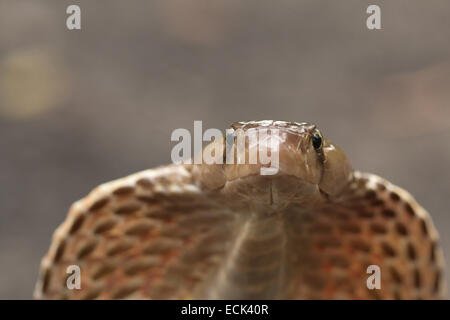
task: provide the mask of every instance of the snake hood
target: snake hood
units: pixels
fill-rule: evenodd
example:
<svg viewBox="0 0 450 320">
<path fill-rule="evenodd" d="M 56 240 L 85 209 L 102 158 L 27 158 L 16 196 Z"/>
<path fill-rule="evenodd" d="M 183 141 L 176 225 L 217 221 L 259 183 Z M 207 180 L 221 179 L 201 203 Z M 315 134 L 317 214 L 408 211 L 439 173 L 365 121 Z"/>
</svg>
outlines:
<svg viewBox="0 0 450 320">
<path fill-rule="evenodd" d="M 239 135 L 230 139 L 217 139 L 205 147 L 203 154 L 219 160 L 225 158 L 224 163 L 178 164 L 145 170 L 98 186 L 85 197 L 73 204 L 63 223 L 56 229 L 49 249 L 42 262 L 34 297 L 57 299 L 405 299 L 436 299 L 445 297 L 444 259 L 437 231 L 428 212 L 405 190 L 374 174 L 352 170 L 344 153 L 335 145 L 322 136 L 321 132 L 312 124 L 267 120 L 234 123 L 233 129 L 247 134 L 258 132 L 258 140 L 248 139 L 239 152 Z M 67 287 L 67 267 L 78 266 L 81 274 L 79 291 Z M 381 271 L 377 285 L 368 286 L 368 271 L 375 268 Z M 240 163 L 239 159 L 250 159 L 255 150 L 257 155 L 270 155 L 269 160 L 259 157 L 252 163 Z M 277 133 L 264 136 L 263 129 L 269 129 Z"/>
</svg>

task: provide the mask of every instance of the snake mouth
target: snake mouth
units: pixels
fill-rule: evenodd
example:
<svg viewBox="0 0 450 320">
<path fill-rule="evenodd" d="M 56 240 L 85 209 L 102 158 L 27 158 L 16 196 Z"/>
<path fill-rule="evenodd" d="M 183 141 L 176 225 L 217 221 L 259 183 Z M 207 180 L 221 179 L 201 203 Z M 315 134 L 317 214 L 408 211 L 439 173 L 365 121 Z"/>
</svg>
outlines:
<svg viewBox="0 0 450 320">
<path fill-rule="evenodd" d="M 259 162 L 255 164 L 226 164 L 222 166 L 224 177 L 227 182 L 257 176 L 266 177 L 269 179 L 274 179 L 283 176 L 293 176 L 300 180 L 313 184 L 319 184 L 322 174 L 322 165 L 318 160 L 315 154 L 311 155 L 303 152 L 300 150 L 292 150 L 292 146 L 288 145 L 281 145 L 276 155 L 277 159 L 266 163 Z"/>
<path fill-rule="evenodd" d="M 232 198 L 248 204 L 257 211 L 261 208 L 269 208 L 269 210 L 264 209 L 264 214 L 266 215 L 288 205 L 290 203 L 295 202 L 300 205 L 304 204 L 305 206 L 318 200 L 323 198 L 323 194 L 321 193 L 318 185 L 299 178 L 295 176 L 286 174 L 270 176 L 252 175 L 232 180 L 226 182 L 222 189 L 223 193 L 230 195 Z"/>
</svg>

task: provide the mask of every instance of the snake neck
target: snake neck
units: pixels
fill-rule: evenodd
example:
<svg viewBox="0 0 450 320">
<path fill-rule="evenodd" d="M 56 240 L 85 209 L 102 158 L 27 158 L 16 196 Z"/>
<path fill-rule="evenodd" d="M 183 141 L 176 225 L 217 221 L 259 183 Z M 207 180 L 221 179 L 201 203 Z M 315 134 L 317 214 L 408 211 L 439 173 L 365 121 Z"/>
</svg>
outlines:
<svg viewBox="0 0 450 320">
<path fill-rule="evenodd" d="M 214 299 L 266 299 L 275 298 L 281 296 L 281 292 L 285 285 L 286 278 L 285 274 L 286 270 L 286 235 L 284 231 L 284 221 L 276 214 L 269 215 L 251 214 L 249 218 L 242 224 L 240 232 L 230 250 L 224 264 L 219 269 L 214 280 L 215 283 L 208 294 L 209 298 Z"/>
<path fill-rule="evenodd" d="M 311 216 L 311 207 L 325 201 L 316 186 L 290 177 L 271 179 L 257 176 L 248 179 L 247 184 L 240 181 L 228 183 L 224 189 L 225 194 L 231 194 L 229 203 L 233 203 L 237 206 L 229 209 L 235 213 L 239 221 L 235 227 L 233 239 L 222 258 L 222 262 L 212 276 L 206 290 L 200 295 L 210 299 L 280 299 L 289 297 L 289 291 L 292 286 L 292 274 L 299 271 L 296 267 L 296 259 L 309 250 L 307 239 L 299 238 L 298 230 L 304 223 L 304 219 Z M 257 183 L 264 179 L 267 183 Z M 290 202 L 295 198 L 295 206 Z M 241 197 L 236 200 L 236 194 Z"/>
</svg>

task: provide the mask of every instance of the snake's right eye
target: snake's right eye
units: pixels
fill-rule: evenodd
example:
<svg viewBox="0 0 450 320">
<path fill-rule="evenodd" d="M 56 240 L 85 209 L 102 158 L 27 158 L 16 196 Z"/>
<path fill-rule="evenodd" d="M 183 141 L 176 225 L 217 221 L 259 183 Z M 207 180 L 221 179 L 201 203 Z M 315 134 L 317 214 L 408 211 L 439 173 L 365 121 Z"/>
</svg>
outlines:
<svg viewBox="0 0 450 320">
<path fill-rule="evenodd" d="M 320 133 L 313 133 L 312 136 L 312 144 L 315 150 L 319 150 L 322 146 L 323 141 Z"/>
</svg>

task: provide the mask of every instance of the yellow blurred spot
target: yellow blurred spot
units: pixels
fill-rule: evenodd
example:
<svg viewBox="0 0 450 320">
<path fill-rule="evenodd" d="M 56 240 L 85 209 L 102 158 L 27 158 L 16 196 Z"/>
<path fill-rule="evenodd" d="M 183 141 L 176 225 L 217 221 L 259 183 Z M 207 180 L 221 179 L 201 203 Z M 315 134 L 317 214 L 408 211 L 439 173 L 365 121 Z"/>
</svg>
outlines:
<svg viewBox="0 0 450 320">
<path fill-rule="evenodd" d="M 45 113 L 61 105 L 66 89 L 66 82 L 60 65 L 55 58 L 45 51 L 34 50 L 14 52 L 0 60 L 0 116 L 12 119 L 28 119 Z"/>
</svg>

